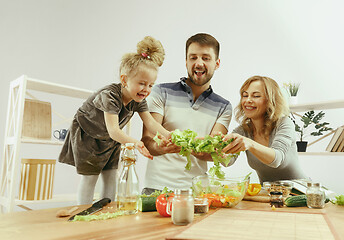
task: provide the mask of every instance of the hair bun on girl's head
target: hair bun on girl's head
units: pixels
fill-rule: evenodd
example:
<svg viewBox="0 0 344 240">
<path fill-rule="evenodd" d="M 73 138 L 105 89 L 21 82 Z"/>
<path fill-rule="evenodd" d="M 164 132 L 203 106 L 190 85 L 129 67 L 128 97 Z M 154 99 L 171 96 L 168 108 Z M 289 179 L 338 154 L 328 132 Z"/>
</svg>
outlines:
<svg viewBox="0 0 344 240">
<path fill-rule="evenodd" d="M 146 36 L 144 39 L 137 44 L 137 52 L 141 57 L 142 58 L 146 60 L 152 61 L 160 67 L 163 64 L 165 53 L 164 49 L 160 41 L 157 40 L 150 36 Z"/>
<path fill-rule="evenodd" d="M 127 75 L 136 73 L 140 65 L 143 64 L 149 67 L 153 68 L 157 70 L 163 63 L 165 54 L 164 49 L 160 41 L 157 40 L 147 35 L 144 39 L 137 44 L 137 53 L 128 53 L 123 55 L 120 67 L 120 75 L 125 74 Z"/>
</svg>

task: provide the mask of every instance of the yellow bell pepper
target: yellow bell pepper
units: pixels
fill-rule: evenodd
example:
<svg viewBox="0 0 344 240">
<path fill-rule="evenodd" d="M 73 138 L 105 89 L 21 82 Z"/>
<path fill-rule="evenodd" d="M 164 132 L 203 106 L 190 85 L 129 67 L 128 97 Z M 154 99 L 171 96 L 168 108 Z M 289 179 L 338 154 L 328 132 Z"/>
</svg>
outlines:
<svg viewBox="0 0 344 240">
<path fill-rule="evenodd" d="M 255 196 L 256 195 L 260 192 L 262 187 L 261 184 L 253 183 L 255 184 L 249 184 L 247 191 L 247 194 L 251 196 Z"/>
</svg>

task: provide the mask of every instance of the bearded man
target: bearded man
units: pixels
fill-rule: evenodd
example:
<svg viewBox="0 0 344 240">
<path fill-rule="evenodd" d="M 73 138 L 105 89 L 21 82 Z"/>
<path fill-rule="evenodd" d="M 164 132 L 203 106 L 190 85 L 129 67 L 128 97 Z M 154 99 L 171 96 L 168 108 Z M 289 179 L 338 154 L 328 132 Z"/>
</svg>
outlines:
<svg viewBox="0 0 344 240">
<path fill-rule="evenodd" d="M 221 132 L 226 135 L 232 116 L 232 106 L 230 102 L 212 91 L 210 83 L 215 71 L 219 68 L 220 64 L 219 54 L 220 46 L 217 40 L 211 35 L 204 33 L 199 33 L 187 39 L 186 46 L 186 66 L 188 74 L 187 78 L 181 78 L 179 82 L 158 84 L 154 86 L 150 95 L 147 99 L 150 112 L 157 122 L 162 124 L 163 127 L 169 131 L 177 129 L 182 131 L 189 129 L 198 133 L 198 137 Z M 207 161 L 212 161 L 210 154 L 202 153 L 192 153 L 191 160 L 191 170 L 185 170 L 186 158 L 179 155 L 180 148 L 173 144 L 161 144 L 158 146 L 147 129 L 143 126 L 143 133 L 142 140 L 151 153 L 154 157 L 153 161 L 148 161 L 144 185 L 145 187 L 142 192 L 148 195 L 156 190 L 161 190 L 165 187 L 172 189 L 189 189 L 192 184 L 192 178 L 196 176 L 206 174 L 207 170 Z"/>
</svg>

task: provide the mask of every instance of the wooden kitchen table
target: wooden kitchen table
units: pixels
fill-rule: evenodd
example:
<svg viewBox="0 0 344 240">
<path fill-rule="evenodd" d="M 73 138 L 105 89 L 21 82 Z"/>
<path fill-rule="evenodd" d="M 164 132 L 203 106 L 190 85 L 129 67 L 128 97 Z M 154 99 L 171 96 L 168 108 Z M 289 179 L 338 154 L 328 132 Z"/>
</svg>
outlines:
<svg viewBox="0 0 344 240">
<path fill-rule="evenodd" d="M 211 209 L 208 214 L 201 216 L 195 216 L 194 222 L 187 226 L 177 226 L 172 223 L 171 218 L 162 217 L 156 212 L 151 212 L 139 213 L 135 215 L 122 216 L 112 219 L 87 222 L 67 222 L 68 217 L 62 218 L 57 218 L 56 213 L 60 208 L 8 213 L 0 215 L 0 240 L 15 239 L 33 239 L 37 240 L 42 239 L 142 239 L 179 239 L 178 234 L 184 233 L 220 213 L 228 214 L 245 212 L 268 213 L 279 213 L 283 212 L 292 213 L 308 213 L 322 215 L 326 219 L 335 239 L 344 239 L 344 206 L 338 206 L 328 203 L 324 209 L 309 209 L 305 207 L 291 208 L 285 207 L 272 210 L 269 203 L 261 203 L 249 201 L 242 201 L 235 207 L 231 209 Z M 247 230 L 241 233 L 244 235 L 249 232 L 251 227 L 247 225 Z M 239 234 L 236 236 L 228 236 L 228 239 L 232 237 L 236 239 L 241 239 Z M 85 209 L 90 205 L 82 205 L 79 210 Z M 205 228 L 206 232 L 210 233 L 215 230 Z M 114 204 L 112 203 L 103 209 L 106 213 L 106 208 L 110 207 Z M 252 239 L 247 236 L 243 239 Z M 217 219 L 220 222 L 224 219 Z"/>
</svg>

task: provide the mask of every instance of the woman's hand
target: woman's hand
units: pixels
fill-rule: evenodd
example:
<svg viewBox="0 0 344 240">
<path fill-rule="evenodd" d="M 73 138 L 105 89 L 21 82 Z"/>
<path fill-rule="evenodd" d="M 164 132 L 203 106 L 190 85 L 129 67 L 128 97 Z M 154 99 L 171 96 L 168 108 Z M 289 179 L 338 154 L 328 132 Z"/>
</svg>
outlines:
<svg viewBox="0 0 344 240">
<path fill-rule="evenodd" d="M 144 145 L 145 144 L 141 141 L 139 141 L 135 143 L 135 148 L 144 156 L 152 160 L 153 158 L 153 157 L 148 150 Z"/>
<path fill-rule="evenodd" d="M 235 139 L 230 143 L 224 148 L 223 148 L 222 152 L 227 153 L 225 154 L 232 153 L 237 153 L 241 151 L 245 151 L 250 149 L 249 148 L 253 145 L 252 140 L 241 135 L 236 133 L 232 133 L 227 135 L 222 139 L 225 141 L 229 140 L 230 139 Z"/>
</svg>

